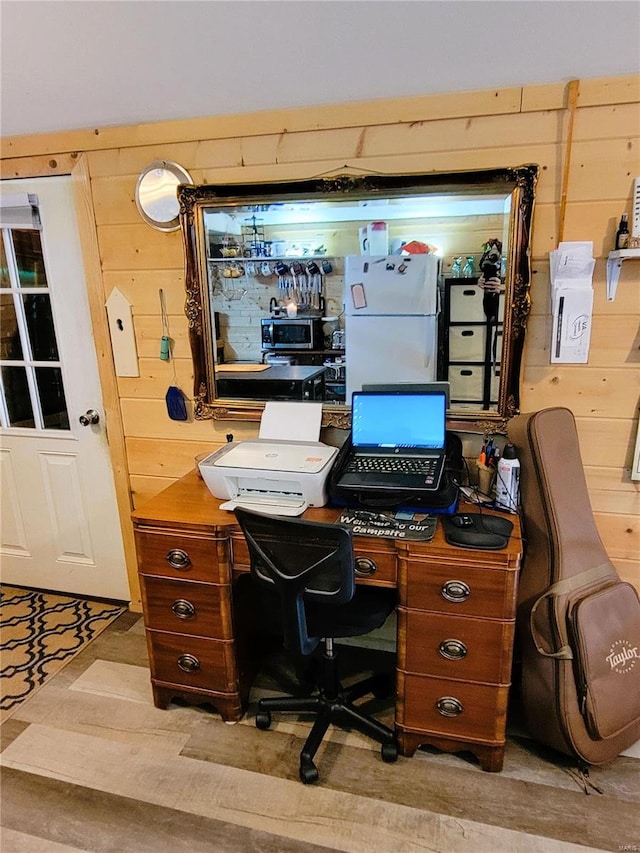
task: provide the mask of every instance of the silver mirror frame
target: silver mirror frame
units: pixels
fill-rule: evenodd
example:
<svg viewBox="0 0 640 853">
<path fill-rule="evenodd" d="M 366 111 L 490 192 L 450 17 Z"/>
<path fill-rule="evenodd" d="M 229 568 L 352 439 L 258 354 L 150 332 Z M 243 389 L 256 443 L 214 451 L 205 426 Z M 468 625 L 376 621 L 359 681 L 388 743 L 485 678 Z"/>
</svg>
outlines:
<svg viewBox="0 0 640 853">
<path fill-rule="evenodd" d="M 186 170 L 175 162 L 164 160 L 157 160 L 152 162 L 143 169 L 137 181 L 135 191 L 135 201 L 139 212 L 144 221 L 153 228 L 165 232 L 177 231 L 180 227 L 179 204 L 177 194 L 177 187 L 183 184 L 193 184 L 192 179 Z M 170 215 L 164 215 L 167 211 Z"/>
</svg>

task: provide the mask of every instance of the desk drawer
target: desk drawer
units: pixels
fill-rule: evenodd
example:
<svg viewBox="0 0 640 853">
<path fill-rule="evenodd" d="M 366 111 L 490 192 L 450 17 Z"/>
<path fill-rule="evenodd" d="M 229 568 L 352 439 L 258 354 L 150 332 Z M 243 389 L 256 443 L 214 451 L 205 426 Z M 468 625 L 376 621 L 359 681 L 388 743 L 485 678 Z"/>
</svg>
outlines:
<svg viewBox="0 0 640 853">
<path fill-rule="evenodd" d="M 390 547 L 386 551 L 384 547 L 370 548 L 366 544 L 360 545 L 356 543 L 354 549 L 356 564 L 356 576 L 357 580 L 375 585 L 382 585 L 395 587 L 397 583 L 397 562 L 395 550 Z M 234 571 L 248 569 L 250 564 L 248 549 L 246 542 L 242 536 L 233 534 L 232 539 L 233 567 Z"/>
<path fill-rule="evenodd" d="M 468 617 L 461 617 L 421 611 L 410 611 L 398 608 L 399 635 L 406 639 L 398 645 L 398 668 L 413 673 L 481 682 L 506 684 L 510 682 L 513 639 L 515 623 L 493 621 Z"/>
<path fill-rule="evenodd" d="M 228 568 L 225 561 L 219 559 L 218 547 L 227 547 L 224 543 L 214 540 L 202 539 L 181 535 L 177 533 L 163 534 L 137 530 L 135 534 L 140 575 L 152 575 L 218 583 L 229 583 Z"/>
<path fill-rule="evenodd" d="M 384 550 L 380 548 L 373 548 L 358 544 L 357 539 L 354 549 L 356 565 L 356 579 L 382 585 L 386 585 L 395 587 L 397 583 L 397 558 L 394 550 Z"/>
<path fill-rule="evenodd" d="M 453 565 L 449 566 L 413 560 L 407 568 L 406 592 L 400 603 L 407 608 L 459 615 L 511 620 L 515 615 L 517 572 L 485 568 L 473 568 L 463 565 Z"/>
<path fill-rule="evenodd" d="M 404 727 L 462 740 L 477 740 L 493 743 L 503 743 L 505 738 L 506 714 L 509 685 L 494 686 L 413 675 L 400 672 L 398 678 L 397 723 Z"/>
<path fill-rule="evenodd" d="M 218 639 L 229 639 L 233 638 L 231 611 L 231 594 L 229 586 L 225 586 L 173 580 L 157 577 L 141 576 L 141 586 L 146 624 L 151 629 L 174 632 Z"/>
<path fill-rule="evenodd" d="M 234 643 L 230 641 L 221 641 L 157 631 L 147 631 L 150 650 L 151 674 L 156 681 L 189 687 L 228 693 L 238 691 L 238 680 L 235 659 Z"/>
</svg>

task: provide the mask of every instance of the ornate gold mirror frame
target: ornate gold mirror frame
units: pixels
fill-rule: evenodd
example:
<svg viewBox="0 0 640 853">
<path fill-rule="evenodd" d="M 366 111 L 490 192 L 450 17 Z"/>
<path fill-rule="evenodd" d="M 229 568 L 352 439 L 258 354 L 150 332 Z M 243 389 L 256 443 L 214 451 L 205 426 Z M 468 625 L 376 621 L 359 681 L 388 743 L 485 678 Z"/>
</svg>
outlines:
<svg viewBox="0 0 640 853">
<path fill-rule="evenodd" d="M 504 428 L 507 420 L 519 411 L 519 386 L 522 355 L 529 309 L 531 226 L 538 169 L 535 165 L 465 172 L 355 177 L 343 174 L 329 179 L 246 185 L 183 185 L 178 188 L 179 216 L 185 245 L 185 312 L 188 320 L 194 375 L 195 419 L 213 419 L 259 421 L 265 402 L 215 398 L 215 325 L 210 308 L 203 213 L 207 207 L 229 204 L 256 204 L 267 201 L 281 203 L 301 199 L 334 200 L 351 197 L 371 199 L 387 197 L 390 193 L 482 194 L 494 190 L 509 190 L 511 198 L 508 247 L 506 253 L 505 307 L 499 397 L 496 411 L 449 410 L 448 422 L 452 427 L 498 431 Z M 349 406 L 324 403 L 323 408 L 323 426 L 350 427 L 351 413 Z"/>
</svg>

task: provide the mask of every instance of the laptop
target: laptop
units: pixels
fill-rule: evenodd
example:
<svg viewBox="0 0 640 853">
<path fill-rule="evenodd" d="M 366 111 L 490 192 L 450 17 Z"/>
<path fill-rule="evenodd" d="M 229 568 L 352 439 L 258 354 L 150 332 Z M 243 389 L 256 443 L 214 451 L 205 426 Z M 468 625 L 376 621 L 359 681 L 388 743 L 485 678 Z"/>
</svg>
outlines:
<svg viewBox="0 0 640 853">
<path fill-rule="evenodd" d="M 447 393 L 443 387 L 423 392 L 404 393 L 400 391 L 363 391 L 352 394 L 352 423 L 350 452 L 337 485 L 358 488 L 400 490 L 412 489 L 434 491 L 439 487 L 445 463 Z"/>
</svg>

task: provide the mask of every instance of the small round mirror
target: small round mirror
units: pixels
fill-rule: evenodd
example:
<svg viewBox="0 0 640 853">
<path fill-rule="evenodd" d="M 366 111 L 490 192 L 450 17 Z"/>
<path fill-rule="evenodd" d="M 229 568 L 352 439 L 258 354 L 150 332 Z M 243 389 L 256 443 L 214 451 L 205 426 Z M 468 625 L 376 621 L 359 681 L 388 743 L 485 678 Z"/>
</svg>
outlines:
<svg viewBox="0 0 640 853">
<path fill-rule="evenodd" d="M 193 184 L 192 180 L 188 172 L 176 163 L 163 160 L 158 160 L 151 163 L 143 170 L 138 179 L 135 192 L 136 205 L 143 219 L 151 226 L 162 231 L 173 231 L 179 229 L 179 206 L 177 198 L 177 187 L 181 184 Z"/>
</svg>

